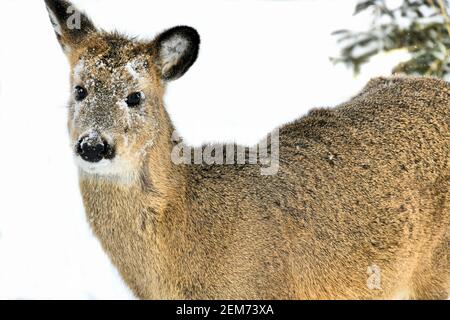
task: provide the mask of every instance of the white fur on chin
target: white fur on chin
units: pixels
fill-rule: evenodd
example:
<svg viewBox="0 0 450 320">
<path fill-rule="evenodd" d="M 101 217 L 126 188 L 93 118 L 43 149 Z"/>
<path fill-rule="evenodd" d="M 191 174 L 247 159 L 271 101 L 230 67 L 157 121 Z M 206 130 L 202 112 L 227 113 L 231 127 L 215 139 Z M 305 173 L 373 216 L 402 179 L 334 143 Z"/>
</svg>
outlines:
<svg viewBox="0 0 450 320">
<path fill-rule="evenodd" d="M 107 159 L 104 159 L 99 162 L 95 163 L 91 163 L 84 160 L 78 156 L 75 156 L 75 161 L 79 169 L 80 177 L 82 179 L 101 179 L 110 180 L 118 183 L 131 184 L 135 180 L 135 176 L 130 169 L 119 160 L 115 159 L 111 160 Z"/>
</svg>

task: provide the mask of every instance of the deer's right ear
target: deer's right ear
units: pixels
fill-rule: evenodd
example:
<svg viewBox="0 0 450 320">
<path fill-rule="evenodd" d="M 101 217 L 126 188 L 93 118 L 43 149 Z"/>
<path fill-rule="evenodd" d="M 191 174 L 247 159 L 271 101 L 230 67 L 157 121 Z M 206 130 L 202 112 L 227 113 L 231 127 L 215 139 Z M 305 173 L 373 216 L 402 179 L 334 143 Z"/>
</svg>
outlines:
<svg viewBox="0 0 450 320">
<path fill-rule="evenodd" d="M 64 0 L 45 0 L 48 12 L 57 37 L 65 53 L 68 54 L 82 42 L 90 34 L 96 32 L 96 28 L 95 27 L 88 17 L 69 2 Z"/>
</svg>

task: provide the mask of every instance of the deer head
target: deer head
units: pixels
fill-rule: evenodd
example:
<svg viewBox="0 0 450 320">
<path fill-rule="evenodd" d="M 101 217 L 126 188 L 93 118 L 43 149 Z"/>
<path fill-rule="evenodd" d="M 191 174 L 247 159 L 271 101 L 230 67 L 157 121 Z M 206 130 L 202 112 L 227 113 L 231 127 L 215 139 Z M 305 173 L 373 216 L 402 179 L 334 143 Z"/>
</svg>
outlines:
<svg viewBox="0 0 450 320">
<path fill-rule="evenodd" d="M 167 82 L 179 78 L 193 65 L 198 55 L 200 40 L 198 33 L 192 28 L 185 26 L 174 27 L 160 34 L 153 41 L 137 41 L 115 33 L 110 33 L 97 29 L 88 17 L 73 6 L 70 2 L 62 0 L 45 0 L 56 35 L 70 63 L 72 93 L 68 106 L 69 113 L 68 126 L 76 161 L 83 173 L 107 176 L 128 176 L 137 171 L 137 166 L 143 161 L 142 157 L 153 149 L 162 131 L 167 131 L 170 121 L 166 115 L 162 101 Z"/>
</svg>

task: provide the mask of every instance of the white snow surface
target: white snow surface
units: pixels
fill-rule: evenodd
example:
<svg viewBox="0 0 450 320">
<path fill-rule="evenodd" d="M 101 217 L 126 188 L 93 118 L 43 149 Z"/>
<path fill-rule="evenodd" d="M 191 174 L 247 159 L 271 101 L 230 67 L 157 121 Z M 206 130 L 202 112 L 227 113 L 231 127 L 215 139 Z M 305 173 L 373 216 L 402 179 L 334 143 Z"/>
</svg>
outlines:
<svg viewBox="0 0 450 320">
<path fill-rule="evenodd" d="M 184 77 L 169 85 L 166 104 L 179 133 L 189 143 L 196 145 L 206 142 L 235 142 L 252 145 L 275 127 L 299 117 L 314 107 L 336 105 L 354 95 L 372 76 L 388 74 L 394 64 L 405 57 L 405 53 L 377 57 L 373 63 L 363 69 L 363 75 L 357 78 L 343 66 L 334 66 L 328 58 L 336 54 L 337 45 L 330 32 L 343 28 L 361 28 L 367 21 L 352 16 L 355 0 L 254 1 L 202 0 L 185 1 L 181 0 L 106 0 L 88 1 L 76 0 L 75 4 L 86 11 L 99 26 L 107 30 L 116 30 L 149 39 L 161 31 L 175 25 L 192 25 L 202 35 L 202 47 L 198 61 Z M 93 235 L 86 221 L 77 182 L 78 177 L 66 128 L 66 106 L 70 93 L 68 64 L 56 39 L 43 1 L 29 0 L 1 0 L 0 5 L 0 149 L 0 299 L 130 299 L 134 298 Z"/>
</svg>

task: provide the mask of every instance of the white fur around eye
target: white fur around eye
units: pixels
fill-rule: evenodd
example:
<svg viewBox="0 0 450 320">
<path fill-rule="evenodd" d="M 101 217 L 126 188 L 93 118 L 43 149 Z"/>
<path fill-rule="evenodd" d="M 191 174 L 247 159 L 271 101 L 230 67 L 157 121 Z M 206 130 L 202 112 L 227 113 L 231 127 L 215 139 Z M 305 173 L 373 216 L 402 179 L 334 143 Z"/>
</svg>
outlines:
<svg viewBox="0 0 450 320">
<path fill-rule="evenodd" d="M 187 49 L 189 44 L 188 40 L 180 36 L 175 36 L 163 42 L 160 53 L 161 57 L 161 61 L 163 62 L 163 72 L 179 62 L 178 61 L 184 54 Z"/>
<path fill-rule="evenodd" d="M 73 76 L 75 81 L 80 81 L 81 79 L 81 74 L 83 73 L 85 66 L 85 62 L 82 58 L 75 66 L 73 70 Z"/>
</svg>

